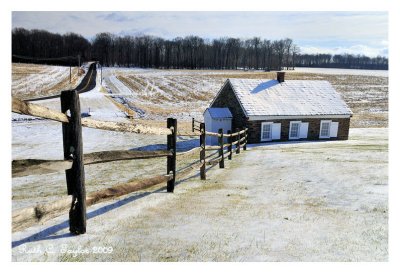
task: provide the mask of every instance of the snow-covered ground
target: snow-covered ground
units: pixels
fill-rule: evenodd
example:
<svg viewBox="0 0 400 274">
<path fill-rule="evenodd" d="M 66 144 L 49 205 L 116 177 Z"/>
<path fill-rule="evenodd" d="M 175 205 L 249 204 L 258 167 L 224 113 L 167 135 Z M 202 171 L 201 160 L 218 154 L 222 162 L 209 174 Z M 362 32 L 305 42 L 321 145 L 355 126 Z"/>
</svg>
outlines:
<svg viewBox="0 0 400 274">
<path fill-rule="evenodd" d="M 81 108 L 81 113 L 88 113 L 90 108 L 90 112 L 93 118 L 98 120 L 113 121 L 126 121 L 126 116 L 122 110 L 118 108 L 108 96 L 105 91 L 102 92 L 103 88 L 100 84 L 100 77 L 98 73 L 98 75 L 96 83 L 96 87 L 92 90 L 88 92 L 82 93 L 79 95 Z M 60 98 L 55 98 L 51 99 L 31 102 L 40 105 L 55 110 L 60 111 L 61 107 Z M 29 117 L 13 113 L 12 118 L 17 121 L 23 120 Z"/>
<path fill-rule="evenodd" d="M 276 77 L 276 72 L 232 70 L 164 70 L 129 68 L 104 68 L 103 73 L 104 83 L 112 98 L 134 112 L 136 117 L 149 120 L 164 120 L 168 117 L 173 117 L 183 121 L 189 121 L 193 117 L 200 121 L 204 111 L 209 105 L 227 78 L 266 79 L 272 79 Z M 342 96 L 355 114 L 351 123 L 351 127 L 386 127 L 388 112 L 388 75 L 387 71 L 333 69 L 311 68 L 296 68 L 296 71 L 287 71 L 286 79 L 295 80 L 328 80 Z"/>
<path fill-rule="evenodd" d="M 61 123 L 43 120 L 12 122 L 12 159 L 50 159 L 59 160 L 63 159 L 62 130 Z M 106 164 L 100 164 L 85 166 L 85 172 L 87 191 L 92 192 L 115 184 L 124 182 L 136 177 L 145 176 L 149 174 L 164 174 L 166 167 L 166 158 L 158 159 L 134 161 L 119 161 Z M 33 206 L 37 203 L 47 203 L 65 197 L 66 185 L 64 172 L 52 173 L 54 174 L 32 175 L 12 179 L 12 210 Z M 118 132 L 94 129 L 84 127 L 82 131 L 83 137 L 83 152 L 88 153 L 102 151 L 139 149 L 143 150 L 166 149 L 167 136 L 152 136 L 139 134 Z M 178 137 L 178 150 L 187 150 L 198 145 L 199 140 L 188 137 Z M 95 110 L 94 119 L 104 118 L 113 113 L 97 115 Z"/>
<path fill-rule="evenodd" d="M 388 77 L 389 71 L 387 70 L 372 70 L 352 69 L 348 69 L 326 68 L 320 68 L 300 67 L 296 67 L 295 72 L 317 73 L 325 74 L 340 75 L 356 75 L 371 76 Z"/>
<path fill-rule="evenodd" d="M 167 261 L 174 260 L 207 261 L 211 260 L 226 261 L 378 261 L 387 260 L 387 129 L 357 129 L 351 128 L 349 141 L 338 142 L 280 143 L 251 147 L 226 165 L 225 170 L 214 168 L 207 173 L 208 179 L 205 183 L 193 177 L 178 185 L 175 194 L 168 194 L 159 186 L 91 207 L 88 211 L 88 234 L 72 238 L 68 233 L 67 214 L 42 224 L 13 234 L 13 261 L 116 261 Z M 201 121 L 202 113 L 227 78 L 275 78 L 275 73 L 231 71 L 187 70 L 163 70 L 127 68 L 104 68 L 102 87 L 98 77 L 96 89 L 80 95 L 82 112 L 90 111 L 94 119 L 127 122 L 123 108 L 132 109 L 144 121 L 165 123 L 167 117 L 176 117 L 182 125 L 193 117 Z M 353 111 L 352 126 L 387 126 L 388 78 L 383 72 L 318 69 L 300 70 L 287 73 L 288 79 L 315 79 L 328 80 L 342 95 Z M 63 159 L 61 123 L 37 119 L 12 113 L 12 159 Z M 139 161 L 123 161 L 85 166 L 87 192 L 91 192 L 138 177 L 165 173 L 165 158 Z M 51 174 L 27 176 L 12 179 L 12 204 L 13 210 L 60 199 L 66 195 L 65 174 L 61 172 Z M 166 149 L 166 137 L 124 133 L 83 128 L 84 152 L 124 149 Z M 178 150 L 185 150 L 198 145 L 198 139 L 179 137 Z M 48 72 L 31 81 L 55 87 L 60 77 L 50 78 Z M 33 102 L 60 111 L 59 98 Z M 98 253 L 96 247 L 107 247 L 114 250 L 110 254 Z M 13 86 L 23 93 L 16 73 L 13 77 Z M 89 254 L 73 254 L 80 248 L 89 249 Z M 54 68 L 31 67 L 32 72 Z M 185 166 L 186 162 L 178 162 L 178 169 Z M 61 252 L 66 248 L 71 250 L 71 254 Z"/>
<path fill-rule="evenodd" d="M 198 120 L 202 120 L 202 116 L 205 109 L 216 92 L 222 84 L 224 80 L 220 78 L 213 79 L 206 75 L 209 73 L 219 75 L 224 72 L 220 72 L 188 70 L 164 70 L 128 68 L 103 68 L 104 86 L 109 93 L 111 98 L 136 112 L 136 117 L 151 120 L 164 120 L 168 117 L 172 117 L 185 121 L 190 121 L 193 116 Z"/>
<path fill-rule="evenodd" d="M 198 120 L 202 120 L 204 111 L 208 106 L 227 78 L 271 79 L 276 77 L 276 72 L 233 70 L 172 70 L 129 68 L 103 68 L 103 88 L 97 87 L 96 91 L 81 95 L 83 112 L 90 110 L 101 119 L 123 119 L 126 113 L 133 117 L 151 122 L 158 121 L 164 121 L 170 116 L 189 123 L 193 117 Z M 312 68 L 296 68 L 296 70 L 287 72 L 286 78 L 294 80 L 328 80 L 342 96 L 354 113 L 351 123 L 351 127 L 387 127 L 388 113 L 388 71 L 336 69 Z M 13 85 L 12 92 L 15 97 L 28 98 L 58 93 L 69 85 L 66 68 L 49 66 L 25 65 L 13 64 Z M 59 101 L 56 99 L 48 102 L 39 102 L 59 110 Z M 46 85 L 45 91 L 36 85 Z M 33 83 L 28 85 L 30 90 L 23 87 L 28 83 Z M 63 75 L 59 75 L 62 71 Z"/>
<path fill-rule="evenodd" d="M 29 116 L 12 113 L 12 159 L 63 159 L 62 134 L 62 123 L 39 119 Z M 47 202 L 59 199 L 65 194 L 65 176 L 62 172 L 53 174 L 35 175 L 18 178 L 13 178 L 13 210 L 34 205 L 38 202 Z M 100 130 L 87 128 L 83 128 L 83 148 L 85 153 L 123 149 L 140 149 L 157 148 L 157 145 L 166 146 L 166 136 L 150 136 L 142 135 Z M 130 179 L 136 175 L 141 176 L 149 172 L 149 168 L 160 168 L 165 169 L 162 160 L 153 160 L 149 167 L 145 166 L 133 175 L 128 172 L 123 173 L 136 166 L 132 161 L 122 162 L 116 162 L 108 166 L 93 165 L 86 168 L 87 182 L 90 191 L 94 191 L 116 183 L 120 183 Z M 90 108 L 91 117 L 97 120 L 129 122 L 121 108 L 118 108 L 100 85 L 100 77 L 98 73 L 97 85 L 93 90 L 80 94 L 81 113 L 88 113 Z M 55 110 L 60 111 L 60 98 L 32 102 Z M 121 174 L 114 172 L 117 167 Z M 189 146 L 190 141 L 184 143 Z"/>
<path fill-rule="evenodd" d="M 388 261 L 388 203 L 387 183 L 388 144 L 387 128 L 372 129 L 351 129 L 349 141 L 293 142 L 249 146 L 247 151 L 235 156 L 232 161 L 226 161 L 225 169 L 212 168 L 207 173 L 207 181 L 201 181 L 196 177 L 180 182 L 175 189 L 175 194 L 166 193 L 164 186 L 158 186 L 88 208 L 88 226 L 86 235 L 71 236 L 68 231 L 67 214 L 12 235 L 12 261 Z M 111 149 L 122 138 L 133 141 L 128 136 L 115 134 L 119 136 L 91 135 L 101 146 L 108 143 Z M 86 177 L 94 176 L 103 183 L 103 168 L 116 168 L 108 163 L 94 167 Z M 117 177 L 129 173 L 134 174 L 140 167 L 119 165 Z M 41 190 L 51 187 L 52 181 L 41 182 Z M 120 141 L 121 148 L 131 146 Z M 20 193 L 14 190 L 13 179 L 13 196 Z M 92 150 L 98 144 L 93 141 Z"/>
<path fill-rule="evenodd" d="M 21 98 L 26 99 L 38 97 L 42 97 L 52 95 L 59 94 L 61 90 L 71 89 L 76 86 L 81 81 L 85 74 L 78 75 L 78 70 L 75 66 L 71 71 L 71 84 L 70 81 L 70 68 L 63 66 L 54 66 L 44 65 L 26 64 L 14 63 L 12 66 L 12 85 L 11 89 L 12 95 Z M 85 68 L 87 72 L 87 67 L 85 67 Z"/>
</svg>

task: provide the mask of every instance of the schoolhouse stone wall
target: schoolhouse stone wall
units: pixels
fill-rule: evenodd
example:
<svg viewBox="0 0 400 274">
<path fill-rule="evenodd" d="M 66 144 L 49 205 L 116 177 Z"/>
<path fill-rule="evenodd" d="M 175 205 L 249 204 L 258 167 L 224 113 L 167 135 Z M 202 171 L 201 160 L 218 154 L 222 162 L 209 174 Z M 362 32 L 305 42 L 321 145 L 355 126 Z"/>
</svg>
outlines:
<svg viewBox="0 0 400 274">
<path fill-rule="evenodd" d="M 302 140 L 320 140 L 319 136 L 320 130 L 320 124 L 321 120 L 330 120 L 333 122 L 338 122 L 339 124 L 337 137 L 332 137 L 328 139 L 322 139 L 325 140 L 347 140 L 349 135 L 350 118 L 341 118 L 337 119 L 325 118 L 311 118 L 307 119 L 284 119 L 268 120 L 268 122 L 281 123 L 281 139 L 276 141 L 289 141 L 289 137 L 290 121 L 296 121 L 307 122 L 309 123 L 308 130 L 307 138 Z M 246 126 L 249 128 L 248 143 L 261 143 L 261 123 L 267 121 L 248 121 Z"/>
<path fill-rule="evenodd" d="M 245 127 L 247 123 L 247 119 L 241 107 L 239 102 L 236 97 L 229 83 L 227 83 L 216 98 L 211 106 L 213 108 L 219 108 L 228 107 L 233 116 L 232 123 L 232 131 L 235 131 L 236 128 L 241 128 Z"/>
</svg>

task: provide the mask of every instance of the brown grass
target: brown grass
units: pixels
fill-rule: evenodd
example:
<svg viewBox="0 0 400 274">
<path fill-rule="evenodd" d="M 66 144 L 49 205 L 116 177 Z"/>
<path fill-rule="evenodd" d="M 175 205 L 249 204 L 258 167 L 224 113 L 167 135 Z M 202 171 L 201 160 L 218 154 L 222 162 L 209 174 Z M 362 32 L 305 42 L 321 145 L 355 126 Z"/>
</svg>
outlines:
<svg viewBox="0 0 400 274">
<path fill-rule="evenodd" d="M 143 88 L 142 86 L 137 84 L 135 80 L 132 81 L 131 78 L 123 76 L 123 75 L 118 74 L 116 77 L 122 82 L 130 88 L 130 89 L 135 90 L 141 90 Z"/>
<path fill-rule="evenodd" d="M 133 117 L 135 117 L 135 112 L 129 108 L 122 104 L 116 101 L 112 98 L 109 96 L 104 96 L 109 100 L 118 108 L 122 111 Z M 108 94 L 102 86 L 100 89 L 100 91 L 103 93 Z"/>
<path fill-rule="evenodd" d="M 372 127 L 370 128 L 381 127 L 388 127 L 388 113 L 355 113 L 351 119 L 350 126 L 350 127 L 355 128 L 367 128 Z"/>
<path fill-rule="evenodd" d="M 292 72 L 286 72 L 285 80 L 322 80 L 329 81 L 342 96 L 343 98 L 353 111 L 354 115 L 351 121 L 351 127 L 388 127 L 388 77 L 356 75 L 333 75 L 312 73 Z M 212 78 L 237 78 L 260 79 L 274 79 L 276 76 L 276 72 L 248 72 L 246 73 L 214 74 L 207 75 Z"/>
<path fill-rule="evenodd" d="M 22 99 L 26 99 L 36 97 L 48 96 L 53 95 L 59 94 L 63 90 L 68 89 L 77 86 L 79 83 L 78 68 L 76 67 L 72 68 L 71 84 L 69 78 L 69 74 L 59 79 L 50 79 L 48 85 L 47 85 L 39 90 L 30 90 L 28 77 L 35 76 L 40 79 L 42 74 L 44 79 L 46 77 L 53 74 L 52 67 L 53 66 L 31 64 L 13 63 L 12 66 L 12 82 L 26 82 L 26 85 L 22 88 L 12 88 L 12 95 L 17 95 Z"/>
<path fill-rule="evenodd" d="M 176 75 L 170 75 L 162 76 L 158 75 L 134 73 L 127 71 L 118 71 L 115 76 L 136 93 L 139 100 L 134 102 L 134 106 L 143 109 L 148 115 L 146 119 L 154 119 L 154 115 L 164 118 L 172 115 L 193 112 L 201 113 L 215 95 L 223 81 L 228 78 L 271 79 L 276 78 L 276 72 L 248 71 L 213 71 L 204 70 L 200 73 L 197 71 L 181 74 L 176 70 L 163 70 L 163 72 L 176 72 Z M 342 96 L 354 113 L 351 123 L 351 127 L 388 127 L 388 77 L 353 75 L 335 75 L 289 71 L 285 74 L 287 80 L 328 80 Z M 37 75 L 50 73 L 51 67 L 42 65 L 20 64 L 12 64 L 12 81 L 20 81 L 32 74 Z M 59 79 L 49 87 L 39 91 L 13 91 L 14 95 L 18 94 L 21 99 L 57 94 L 62 90 L 69 88 L 69 76 Z M 111 100 L 118 108 L 131 115 L 135 115 L 134 111 L 127 106 Z M 78 83 L 77 68 L 73 68 L 73 86 Z M 207 90 L 203 89 L 202 83 L 211 82 L 214 88 Z M 174 102 L 185 102 L 186 106 L 177 108 Z M 28 83 L 23 89 L 29 90 Z"/>
<path fill-rule="evenodd" d="M 351 122 L 351 127 L 387 127 L 388 123 L 388 78 L 386 77 L 355 75 L 334 75 L 289 71 L 286 75 L 286 80 L 325 80 L 330 82 L 342 96 L 345 101 L 352 109 L 354 116 Z M 149 113 L 165 115 L 172 114 L 174 111 L 171 106 L 162 106 L 166 102 L 170 103 L 175 100 L 193 103 L 204 102 L 205 106 L 214 96 L 218 89 L 203 92 L 196 91 L 196 85 L 202 81 L 211 81 L 215 83 L 222 82 L 228 78 L 269 79 L 274 79 L 276 76 L 276 72 L 254 72 L 228 71 L 217 74 L 204 71 L 204 74 L 167 75 L 164 79 L 158 76 L 153 76 L 150 82 L 165 92 L 167 96 L 163 94 L 154 94 L 154 96 L 141 95 L 142 99 L 148 102 L 151 102 L 158 107 L 150 107 L 146 104 L 141 104 L 141 107 Z M 146 75 L 135 75 L 129 74 L 128 78 L 123 79 L 125 84 L 139 91 L 140 96 L 140 86 L 147 86 Z M 192 111 L 193 109 L 189 107 L 185 109 L 179 109 L 182 111 Z M 164 84 L 166 78 L 169 84 Z"/>
<path fill-rule="evenodd" d="M 135 122 L 145 125 L 159 127 L 166 127 L 166 121 L 153 120 L 143 119 L 134 119 Z M 181 132 L 191 132 L 192 123 L 191 122 L 183 121 L 179 121 L 179 125 L 178 130 Z"/>
<path fill-rule="evenodd" d="M 175 107 L 168 105 L 174 101 L 187 102 L 190 104 L 196 104 L 196 108 L 202 108 L 201 105 L 206 106 L 210 100 L 214 97 L 219 88 L 218 83 L 223 81 L 228 78 L 273 79 L 276 77 L 276 72 L 263 72 L 223 71 L 217 74 L 204 71 L 204 74 L 197 73 L 180 75 L 168 75 L 163 78 L 159 76 L 152 76 L 152 78 L 147 80 L 146 75 L 134 75 L 127 73 L 126 76 L 119 74 L 119 79 L 132 89 L 136 90 L 139 96 L 146 104 L 140 103 L 136 104 L 149 113 L 165 116 L 176 112 Z M 352 127 L 387 127 L 388 105 L 388 78 L 384 77 L 355 75 L 335 75 L 289 71 L 286 74 L 286 80 L 324 80 L 329 81 L 342 96 L 345 101 L 351 108 L 354 114 L 351 124 Z M 217 87 L 213 90 L 200 92 L 195 86 L 203 81 L 212 81 Z M 152 85 L 156 86 L 165 92 L 165 94 L 152 93 L 152 95 L 142 93 L 146 87 L 150 90 Z M 194 111 L 191 106 L 180 109 L 181 112 L 190 111 Z M 150 102 L 155 106 L 149 106 L 146 102 Z M 168 83 L 164 84 L 166 78 Z M 200 102 L 204 102 L 204 104 L 197 104 Z"/>
</svg>

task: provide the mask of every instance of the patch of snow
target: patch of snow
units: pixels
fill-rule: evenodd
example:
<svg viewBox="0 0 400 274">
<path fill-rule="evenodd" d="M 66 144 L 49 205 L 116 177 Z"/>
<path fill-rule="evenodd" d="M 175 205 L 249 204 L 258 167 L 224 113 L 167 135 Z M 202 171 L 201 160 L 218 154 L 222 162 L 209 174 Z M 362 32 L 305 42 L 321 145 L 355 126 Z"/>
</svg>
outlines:
<svg viewBox="0 0 400 274">
<path fill-rule="evenodd" d="M 374 70 L 352 69 L 347 69 L 325 68 L 321 68 L 301 67 L 296 67 L 294 71 L 289 71 L 289 73 L 303 72 L 308 73 L 319 73 L 323 74 L 342 75 L 358 75 L 371 76 L 388 77 L 389 72 L 387 71 L 389 70 Z"/>
<path fill-rule="evenodd" d="M 89 107 L 92 113 L 91 117 L 98 120 L 109 121 L 126 121 L 126 116 L 123 111 L 118 108 L 109 98 L 107 98 L 108 95 L 100 91 L 101 89 L 99 74 L 98 75 L 95 88 L 93 90 L 79 94 L 81 109 L 81 113 L 89 113 Z M 61 107 L 60 98 L 54 98 L 50 99 L 31 102 L 48 108 L 60 111 Z"/>
</svg>

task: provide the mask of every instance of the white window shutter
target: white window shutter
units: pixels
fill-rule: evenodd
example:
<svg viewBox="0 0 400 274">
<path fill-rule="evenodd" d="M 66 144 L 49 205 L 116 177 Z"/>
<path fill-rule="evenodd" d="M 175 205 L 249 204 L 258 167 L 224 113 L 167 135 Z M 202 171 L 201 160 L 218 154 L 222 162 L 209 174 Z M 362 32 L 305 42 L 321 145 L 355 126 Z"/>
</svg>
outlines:
<svg viewBox="0 0 400 274">
<path fill-rule="evenodd" d="M 281 139 L 281 123 L 273 123 L 272 126 L 272 140 L 277 140 Z"/>
<path fill-rule="evenodd" d="M 331 124 L 330 131 L 330 137 L 337 137 L 338 129 L 338 124 L 340 123 L 336 122 L 332 122 Z"/>
<path fill-rule="evenodd" d="M 301 123 L 300 130 L 300 138 L 307 138 L 308 134 L 308 127 L 309 123 L 307 122 L 303 123 Z"/>
</svg>

